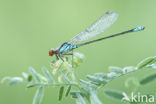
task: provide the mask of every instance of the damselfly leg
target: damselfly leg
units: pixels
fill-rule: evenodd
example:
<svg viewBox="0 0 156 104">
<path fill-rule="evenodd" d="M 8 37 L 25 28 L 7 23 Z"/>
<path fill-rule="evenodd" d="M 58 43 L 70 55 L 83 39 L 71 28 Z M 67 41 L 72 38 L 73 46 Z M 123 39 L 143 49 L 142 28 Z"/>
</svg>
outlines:
<svg viewBox="0 0 156 104">
<path fill-rule="evenodd" d="M 68 55 L 71 55 L 72 57 L 72 69 L 73 67 L 73 63 L 74 65 L 73 60 L 73 51 L 72 49 L 72 53 L 66 53 L 61 55 L 66 55 L 64 56 Z"/>
</svg>

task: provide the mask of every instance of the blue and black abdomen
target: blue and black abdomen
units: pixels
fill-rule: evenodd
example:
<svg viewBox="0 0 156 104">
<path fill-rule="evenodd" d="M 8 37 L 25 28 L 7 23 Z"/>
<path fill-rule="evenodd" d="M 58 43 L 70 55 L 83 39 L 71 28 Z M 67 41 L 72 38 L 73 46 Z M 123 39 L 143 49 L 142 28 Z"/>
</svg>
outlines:
<svg viewBox="0 0 156 104">
<path fill-rule="evenodd" d="M 139 26 L 141 27 L 134 28 L 133 31 L 135 32 L 139 31 L 144 30 L 145 27 Z"/>
<path fill-rule="evenodd" d="M 81 46 L 85 45 L 98 41 L 109 38 L 122 35 L 123 34 L 131 32 L 135 32 L 139 31 L 144 30 L 145 27 L 140 26 L 140 27 L 135 28 L 130 30 L 119 33 L 109 36 L 98 39 L 84 43 L 75 45 L 72 45 L 67 43 L 61 44 L 63 45 L 59 48 L 59 52 L 62 53 L 70 51 Z"/>
<path fill-rule="evenodd" d="M 60 47 L 59 51 L 61 53 L 73 50 L 74 49 L 79 47 L 79 45 L 73 45 L 66 43 L 65 44 L 64 43 L 62 47 L 61 45 L 61 49 Z"/>
</svg>

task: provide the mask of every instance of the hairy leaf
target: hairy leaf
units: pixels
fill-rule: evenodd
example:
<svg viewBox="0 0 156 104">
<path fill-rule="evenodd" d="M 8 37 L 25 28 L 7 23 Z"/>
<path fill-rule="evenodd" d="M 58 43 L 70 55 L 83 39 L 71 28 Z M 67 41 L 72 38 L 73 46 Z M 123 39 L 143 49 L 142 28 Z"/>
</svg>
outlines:
<svg viewBox="0 0 156 104">
<path fill-rule="evenodd" d="M 13 86 L 19 84 L 21 82 L 23 82 L 23 78 L 19 77 L 12 77 L 8 83 L 9 86 Z"/>
<path fill-rule="evenodd" d="M 140 82 L 141 85 L 144 85 L 149 83 L 155 80 L 156 80 L 156 73 L 152 74 L 151 74 L 143 78 Z"/>
<path fill-rule="evenodd" d="M 59 95 L 59 101 L 62 99 L 64 90 L 64 86 L 62 86 L 61 88 L 60 86 Z"/>
<path fill-rule="evenodd" d="M 85 81 L 81 79 L 80 78 L 80 82 L 84 85 L 88 87 L 94 87 L 92 88 L 97 87 L 96 85 L 89 82 Z"/>
<path fill-rule="evenodd" d="M 37 72 L 35 71 L 36 70 L 31 67 L 29 69 L 29 70 L 33 77 L 37 82 L 41 82 Z"/>
<path fill-rule="evenodd" d="M 3 83 L 7 80 L 9 80 L 8 85 L 11 86 L 17 85 L 19 83 L 23 82 L 23 78 L 19 77 L 4 77 L 1 81 L 1 83 Z"/>
<path fill-rule="evenodd" d="M 97 82 L 99 84 L 106 84 L 108 81 L 100 77 L 90 76 L 92 75 L 87 75 L 88 80 L 95 82 Z"/>
<path fill-rule="evenodd" d="M 81 104 L 86 104 L 86 102 L 84 98 L 81 94 L 77 92 L 76 95 L 80 103 Z"/>
<path fill-rule="evenodd" d="M 33 103 L 31 104 L 41 104 L 42 98 L 43 100 L 44 92 L 44 87 L 42 86 L 40 86 L 37 90 L 33 100 Z"/>
<path fill-rule="evenodd" d="M 123 74 L 122 68 L 113 66 L 110 66 L 109 68 L 110 72 L 114 72 L 118 74 Z"/>
<path fill-rule="evenodd" d="M 67 97 L 71 89 L 71 85 L 70 85 L 67 90 L 65 96 Z"/>
<path fill-rule="evenodd" d="M 112 98 L 114 98 L 118 100 L 120 100 L 124 97 L 122 93 L 123 92 L 121 92 L 114 90 L 110 89 L 112 90 L 109 89 L 104 91 L 106 95 Z"/>
<path fill-rule="evenodd" d="M 137 66 L 138 69 L 142 69 L 147 67 L 153 64 L 154 63 L 156 63 L 156 56 L 152 56 L 154 57 L 149 57 L 140 62 Z"/>
<path fill-rule="evenodd" d="M 83 87 L 81 87 L 80 90 L 83 96 L 86 97 L 87 100 L 90 101 L 89 96 L 90 98 L 90 93 L 88 89 Z"/>
<path fill-rule="evenodd" d="M 52 76 L 52 75 L 48 70 L 48 68 L 47 70 L 44 66 L 43 69 L 42 69 L 46 76 L 50 82 L 50 83 L 54 84 L 55 82 L 55 81 Z"/>
<path fill-rule="evenodd" d="M 97 89 L 91 88 L 90 89 L 90 96 L 91 104 L 102 104 L 102 103 L 99 99 L 97 95 Z"/>
</svg>

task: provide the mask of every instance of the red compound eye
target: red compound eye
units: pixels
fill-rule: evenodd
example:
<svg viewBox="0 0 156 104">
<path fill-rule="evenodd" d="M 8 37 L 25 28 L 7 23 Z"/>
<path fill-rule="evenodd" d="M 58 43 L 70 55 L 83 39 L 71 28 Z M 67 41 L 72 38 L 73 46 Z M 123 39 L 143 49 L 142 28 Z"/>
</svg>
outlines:
<svg viewBox="0 0 156 104">
<path fill-rule="evenodd" d="M 53 56 L 54 55 L 54 51 L 52 50 L 49 51 L 49 56 Z"/>
</svg>

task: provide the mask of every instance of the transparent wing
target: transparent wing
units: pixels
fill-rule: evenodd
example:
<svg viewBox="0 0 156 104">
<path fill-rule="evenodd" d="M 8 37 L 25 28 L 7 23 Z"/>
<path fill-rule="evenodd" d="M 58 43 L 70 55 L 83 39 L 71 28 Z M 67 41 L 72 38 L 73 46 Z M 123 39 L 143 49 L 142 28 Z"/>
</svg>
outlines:
<svg viewBox="0 0 156 104">
<path fill-rule="evenodd" d="M 74 37 L 67 43 L 71 44 L 75 44 L 74 43 L 86 40 L 88 40 L 88 39 L 93 37 L 103 32 L 115 22 L 118 16 L 119 15 L 115 12 L 108 11 L 110 12 L 106 12 L 105 15 L 104 15 L 100 18 L 94 23 L 82 32 L 78 34 Z"/>
</svg>

